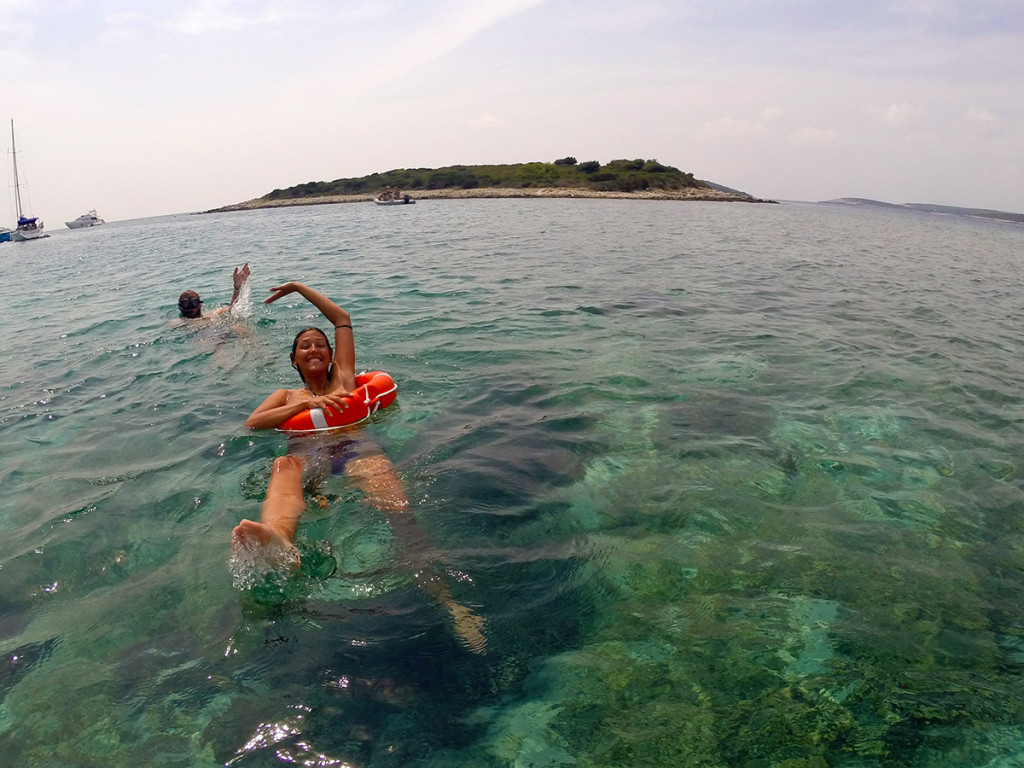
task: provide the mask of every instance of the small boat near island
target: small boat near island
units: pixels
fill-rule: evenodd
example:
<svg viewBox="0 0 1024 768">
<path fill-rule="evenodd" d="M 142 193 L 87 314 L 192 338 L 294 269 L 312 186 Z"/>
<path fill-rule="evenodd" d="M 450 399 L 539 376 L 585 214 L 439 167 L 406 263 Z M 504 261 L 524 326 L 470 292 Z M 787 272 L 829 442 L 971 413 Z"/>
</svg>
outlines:
<svg viewBox="0 0 1024 768">
<path fill-rule="evenodd" d="M 81 215 L 74 220 L 65 222 L 66 226 L 72 229 L 91 227 L 105 224 L 104 220 L 98 216 L 96 210 L 94 209 L 86 213 Z"/>
<path fill-rule="evenodd" d="M 387 187 L 384 191 L 374 198 L 374 202 L 378 205 L 402 205 L 415 203 L 415 200 L 411 199 L 407 193 L 403 195 L 397 187 Z"/>
<path fill-rule="evenodd" d="M 49 233 L 44 233 L 44 225 L 37 217 L 25 216 L 23 212 L 21 193 L 21 186 L 19 178 L 13 119 L 11 119 L 11 132 L 12 136 L 11 151 L 13 159 L 13 176 L 17 217 L 17 223 L 11 239 L 16 242 L 22 242 L 49 237 Z"/>
</svg>

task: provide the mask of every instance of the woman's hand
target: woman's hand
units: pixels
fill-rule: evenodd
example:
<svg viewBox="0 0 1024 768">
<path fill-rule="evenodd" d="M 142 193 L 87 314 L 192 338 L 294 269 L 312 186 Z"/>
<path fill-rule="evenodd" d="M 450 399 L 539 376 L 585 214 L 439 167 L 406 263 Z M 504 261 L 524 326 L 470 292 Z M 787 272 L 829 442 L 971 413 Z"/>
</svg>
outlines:
<svg viewBox="0 0 1024 768">
<path fill-rule="evenodd" d="M 333 414 L 335 410 L 340 413 L 349 407 L 343 398 L 349 394 L 346 390 L 337 390 L 320 396 L 315 396 L 305 402 L 308 408 L 321 408 L 329 415 Z"/>
<path fill-rule="evenodd" d="M 279 286 L 273 287 L 270 289 L 273 295 L 272 295 L 264 301 L 265 305 L 271 303 L 291 293 L 299 290 L 302 284 L 292 281 L 291 281 Z"/>
</svg>

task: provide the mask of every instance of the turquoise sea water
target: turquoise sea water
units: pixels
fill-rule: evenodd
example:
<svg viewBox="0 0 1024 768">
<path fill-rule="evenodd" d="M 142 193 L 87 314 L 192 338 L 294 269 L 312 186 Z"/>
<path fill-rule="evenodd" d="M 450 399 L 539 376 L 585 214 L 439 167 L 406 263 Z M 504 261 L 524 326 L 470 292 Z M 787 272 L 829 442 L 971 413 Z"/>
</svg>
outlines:
<svg viewBox="0 0 1024 768">
<path fill-rule="evenodd" d="M 563 766 L 1012 766 L 1024 762 L 1024 469 L 1022 465 L 1024 228 L 986 221 L 834 206 L 566 200 L 467 200 L 384 209 L 366 203 L 121 222 L 0 248 L 4 281 L 0 367 L 0 753 L 5 764 L 32 766 Z M 290 278 L 318 287 L 353 313 L 359 368 L 388 370 L 399 384 L 399 400 L 364 430 L 394 461 L 436 564 L 456 597 L 486 620 L 487 652 L 477 656 L 459 643 L 444 612 L 414 584 L 403 548 L 379 512 L 340 477 L 325 481 L 326 508 L 312 506 L 299 533 L 307 568 L 283 584 L 236 590 L 228 566 L 230 531 L 240 518 L 257 516 L 273 458 L 288 450 L 278 433 L 249 433 L 241 423 L 270 390 L 297 384 L 286 355 L 296 330 L 322 319 L 300 299 L 262 306 L 268 287 Z M 175 297 L 192 287 L 213 307 L 230 295 L 231 268 L 249 261 L 252 291 L 230 320 L 196 333 L 176 325 Z"/>
</svg>

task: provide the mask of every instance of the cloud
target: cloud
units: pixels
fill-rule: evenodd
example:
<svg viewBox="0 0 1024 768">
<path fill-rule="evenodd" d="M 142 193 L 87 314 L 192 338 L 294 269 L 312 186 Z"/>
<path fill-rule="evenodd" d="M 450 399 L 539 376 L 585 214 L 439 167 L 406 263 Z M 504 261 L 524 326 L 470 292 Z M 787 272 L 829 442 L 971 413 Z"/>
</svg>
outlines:
<svg viewBox="0 0 1024 768">
<path fill-rule="evenodd" d="M 903 102 L 890 104 L 887 108 L 874 110 L 875 117 L 883 123 L 894 128 L 901 128 L 906 127 L 916 122 L 920 115 L 920 111 L 909 103 Z"/>
<path fill-rule="evenodd" d="M 890 5 L 890 12 L 897 15 L 918 18 L 922 17 L 929 18 L 954 19 L 959 15 L 958 0 L 898 0 Z"/>
<path fill-rule="evenodd" d="M 499 121 L 494 116 L 487 114 L 482 114 L 470 122 L 470 125 L 475 128 L 488 128 L 493 127 L 499 124 Z"/>
<path fill-rule="evenodd" d="M 832 128 L 820 128 L 812 126 L 803 126 L 795 131 L 792 135 L 797 142 L 803 144 L 826 144 L 835 142 L 841 138 L 842 133 L 836 129 Z"/>
<path fill-rule="evenodd" d="M 286 5 L 275 3 L 269 3 L 262 7 L 254 8 L 253 2 L 241 2 L 237 0 L 203 0 L 185 9 L 174 19 L 165 24 L 166 28 L 188 35 L 200 35 L 223 30 L 234 31 L 257 26 L 274 26 L 283 22 L 314 17 L 301 9 L 295 10 L 295 4 Z"/>
<path fill-rule="evenodd" d="M 19 51 L 0 50 L 0 69 L 9 74 L 18 72 L 25 71 L 33 61 L 32 57 L 26 53 Z"/>
<path fill-rule="evenodd" d="M 702 129 L 705 134 L 721 138 L 729 137 L 734 138 L 741 138 L 762 133 L 765 125 L 756 121 L 740 120 L 729 117 L 723 117 L 703 123 Z"/>
<path fill-rule="evenodd" d="M 402 0 L 376 0 L 372 2 L 368 0 L 361 0 L 357 2 L 351 3 L 347 7 L 337 11 L 338 17 L 348 20 L 360 20 L 384 17 L 392 12 L 401 12 Z"/>
<path fill-rule="evenodd" d="M 1000 117 L 996 114 L 986 109 L 972 107 L 967 110 L 965 117 L 969 122 L 982 123 L 993 123 L 999 121 Z"/>
<path fill-rule="evenodd" d="M 764 135 L 771 127 L 785 116 L 785 112 L 781 106 L 771 105 L 764 108 L 753 119 L 739 119 L 727 116 L 707 121 L 702 125 L 702 131 L 706 135 L 718 138 L 734 138 L 738 139 Z"/>
<path fill-rule="evenodd" d="M 432 23 L 424 24 L 419 32 L 404 41 L 403 52 L 407 60 L 415 60 L 421 63 L 435 61 L 450 53 L 492 26 L 544 2 L 544 0 L 490 0 L 484 3 L 473 0 L 464 0 L 457 3 L 450 3 L 451 11 L 446 15 L 441 15 Z"/>
<path fill-rule="evenodd" d="M 898 0 L 890 5 L 889 12 L 903 23 L 917 28 L 938 31 L 946 37 L 967 38 L 979 36 L 1012 36 L 1020 31 L 1024 16 L 1024 8 L 1018 0 Z"/>
</svg>

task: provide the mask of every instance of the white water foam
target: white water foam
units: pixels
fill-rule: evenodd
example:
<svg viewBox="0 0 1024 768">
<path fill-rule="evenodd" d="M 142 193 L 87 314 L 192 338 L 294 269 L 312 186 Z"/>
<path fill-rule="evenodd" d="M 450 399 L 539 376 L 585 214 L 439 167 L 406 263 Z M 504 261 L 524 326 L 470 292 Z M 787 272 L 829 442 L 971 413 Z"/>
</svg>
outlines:
<svg viewBox="0 0 1024 768">
<path fill-rule="evenodd" d="M 249 589 L 261 583 L 270 575 L 286 579 L 300 564 L 299 554 L 295 548 L 276 543 L 263 546 L 253 542 L 242 542 L 235 540 L 232 544 L 232 549 L 229 561 L 229 567 L 232 577 L 232 584 L 237 589 Z"/>
</svg>

